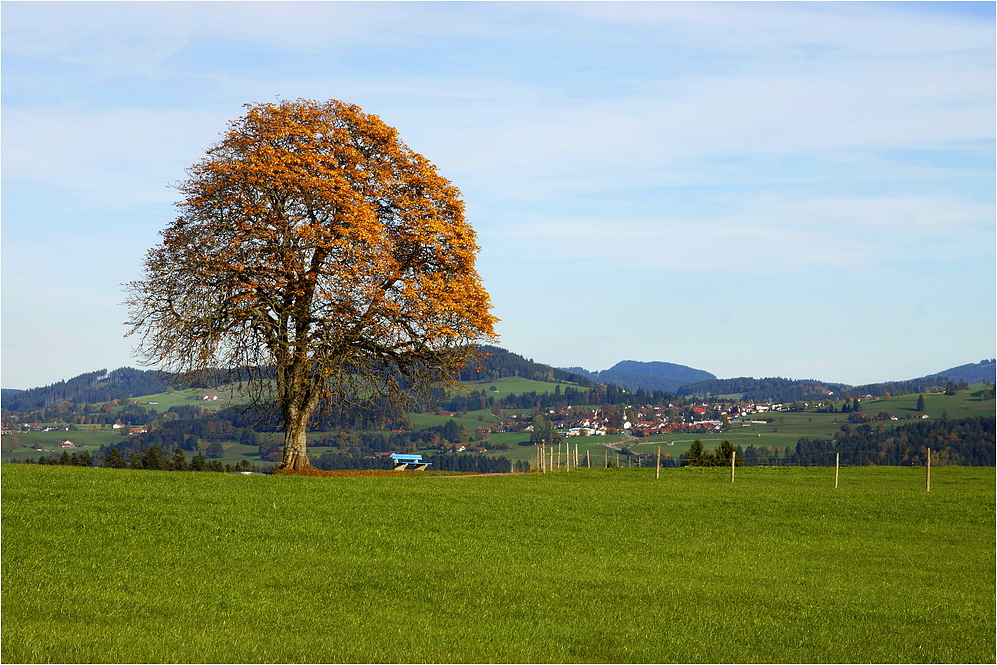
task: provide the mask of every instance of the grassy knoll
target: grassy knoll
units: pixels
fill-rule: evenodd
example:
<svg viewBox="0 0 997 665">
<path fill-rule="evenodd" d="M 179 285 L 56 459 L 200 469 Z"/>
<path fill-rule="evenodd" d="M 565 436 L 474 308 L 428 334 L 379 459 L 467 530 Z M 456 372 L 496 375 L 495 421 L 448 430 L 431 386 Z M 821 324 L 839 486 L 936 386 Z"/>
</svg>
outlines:
<svg viewBox="0 0 997 665">
<path fill-rule="evenodd" d="M 668 469 L 656 483 L 653 469 L 619 469 L 486 477 L 313 478 L 180 473 L 11 465 L 3 467 L 2 661 L 15 662 L 994 662 L 994 469 L 947 467 L 933 470 L 931 494 L 923 490 L 923 469 L 875 467 L 846 469 L 835 491 L 832 469 L 746 469 L 732 486 L 724 469 Z"/>
<path fill-rule="evenodd" d="M 416 431 L 427 428 L 445 425 L 449 420 L 453 420 L 459 425 L 463 425 L 470 432 L 474 432 L 476 427 L 488 426 L 499 420 L 489 409 L 470 411 L 465 414 L 458 413 L 453 416 L 447 415 L 436 415 L 425 412 L 407 414 L 414 430 Z"/>
<path fill-rule="evenodd" d="M 145 409 L 159 413 L 165 413 L 172 407 L 185 405 L 200 406 L 209 411 L 218 410 L 241 401 L 240 385 L 235 384 L 208 389 L 193 388 L 140 396 L 126 400 L 136 402 Z M 218 400 L 204 400 L 204 396 L 217 396 Z M 117 406 L 116 411 L 122 410 L 124 406 Z"/>
<path fill-rule="evenodd" d="M 997 407 L 997 402 L 993 399 L 981 399 L 977 394 L 986 384 L 979 384 L 967 390 L 956 391 L 954 395 L 946 395 L 942 393 L 924 393 L 925 409 L 922 413 L 915 410 L 919 394 L 916 393 L 885 398 L 862 401 L 862 411 L 873 415 L 883 410 L 902 419 L 924 413 L 934 420 L 942 417 L 947 410 L 950 418 L 962 418 L 983 415 L 992 415 Z"/>
</svg>

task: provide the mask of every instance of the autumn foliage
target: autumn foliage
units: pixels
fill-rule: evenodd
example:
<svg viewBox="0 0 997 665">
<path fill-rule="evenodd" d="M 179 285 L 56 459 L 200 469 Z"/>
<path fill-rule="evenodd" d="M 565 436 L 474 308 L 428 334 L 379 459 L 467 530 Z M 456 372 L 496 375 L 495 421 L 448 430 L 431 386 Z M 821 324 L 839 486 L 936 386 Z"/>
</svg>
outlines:
<svg viewBox="0 0 997 665">
<path fill-rule="evenodd" d="M 428 160 L 405 146 L 394 129 L 355 106 L 336 101 L 300 101 L 246 106 L 246 114 L 237 120 L 177 187 L 182 196 L 177 220 L 162 232 L 163 241 L 146 256 L 144 279 L 129 284 L 130 332 L 140 338 L 138 352 L 144 361 L 195 381 L 207 370 L 229 372 L 242 380 L 253 400 L 278 404 L 287 435 L 282 468 L 308 469 L 303 439 L 310 419 L 323 402 L 354 403 L 376 397 L 402 399 L 440 382 L 452 382 L 454 373 L 469 360 L 477 343 L 495 338 L 489 298 L 475 270 L 476 242 L 458 191 Z"/>
</svg>

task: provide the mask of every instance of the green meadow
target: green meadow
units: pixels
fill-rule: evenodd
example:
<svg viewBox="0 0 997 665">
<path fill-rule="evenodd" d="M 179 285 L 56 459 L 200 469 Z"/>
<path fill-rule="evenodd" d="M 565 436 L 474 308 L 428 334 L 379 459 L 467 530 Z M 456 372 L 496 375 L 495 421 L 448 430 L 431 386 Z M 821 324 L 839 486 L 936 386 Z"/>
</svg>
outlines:
<svg viewBox="0 0 997 665">
<path fill-rule="evenodd" d="M 2 465 L 2 661 L 18 662 L 994 662 L 995 469 L 944 467 L 933 470 L 930 494 L 921 468 L 864 467 L 843 469 L 837 490 L 831 468 L 740 469 L 733 485 L 726 469 L 686 468 L 661 470 L 620 468 L 503 476 L 441 477 L 415 473 L 384 477 L 315 478 Z"/>
<path fill-rule="evenodd" d="M 135 397 L 127 401 L 136 403 L 149 411 L 154 411 L 158 413 L 165 413 L 172 407 L 185 405 L 200 406 L 207 410 L 212 411 L 224 408 L 234 403 L 239 403 L 243 400 L 238 383 L 210 389 L 198 388 L 191 388 Z M 218 400 L 204 400 L 208 396 L 216 396 Z M 115 409 L 119 411 L 124 408 L 122 404 Z"/>
</svg>

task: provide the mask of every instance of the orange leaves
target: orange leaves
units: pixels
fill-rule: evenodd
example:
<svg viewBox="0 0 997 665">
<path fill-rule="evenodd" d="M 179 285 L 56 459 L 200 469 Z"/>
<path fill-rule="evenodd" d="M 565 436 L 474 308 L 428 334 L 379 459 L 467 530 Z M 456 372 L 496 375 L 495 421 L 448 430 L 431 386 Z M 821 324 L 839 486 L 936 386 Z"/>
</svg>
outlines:
<svg viewBox="0 0 997 665">
<path fill-rule="evenodd" d="M 178 185 L 180 217 L 163 232 L 163 242 L 147 256 L 144 280 L 131 284 L 130 321 L 146 356 L 176 371 L 192 371 L 201 365 L 229 367 L 276 363 L 279 377 L 306 371 L 281 372 L 281 363 L 311 362 L 302 390 L 343 380 L 344 372 L 376 367 L 382 384 L 400 372 L 409 388 L 448 376 L 449 368 L 463 364 L 475 342 L 495 338 L 488 294 L 475 271 L 476 241 L 457 188 L 439 174 L 431 162 L 405 146 L 394 129 L 355 106 L 336 101 L 320 102 L 299 100 L 246 106 L 246 111 L 188 172 L 188 180 Z M 298 388 L 288 384 L 278 391 L 290 399 Z"/>
</svg>

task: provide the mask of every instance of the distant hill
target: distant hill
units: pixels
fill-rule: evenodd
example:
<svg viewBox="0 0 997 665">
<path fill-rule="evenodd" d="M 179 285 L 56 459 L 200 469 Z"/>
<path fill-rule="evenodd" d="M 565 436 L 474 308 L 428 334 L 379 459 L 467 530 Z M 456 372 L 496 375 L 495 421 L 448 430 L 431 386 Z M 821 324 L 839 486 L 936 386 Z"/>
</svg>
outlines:
<svg viewBox="0 0 997 665">
<path fill-rule="evenodd" d="M 811 380 L 742 377 L 730 379 L 719 379 L 710 372 L 668 362 L 621 361 L 607 370 L 592 372 L 580 367 L 556 368 L 531 360 L 497 346 L 481 346 L 482 357 L 467 366 L 460 376 L 463 381 L 493 380 L 504 377 L 517 377 L 550 382 L 571 382 L 586 387 L 603 384 L 650 391 L 658 390 L 680 395 L 713 395 L 742 394 L 745 400 L 786 402 L 822 399 L 832 392 L 836 398 L 846 393 L 880 396 L 886 393 L 921 392 L 945 386 L 948 381 L 959 383 L 997 382 L 996 359 L 987 359 L 974 364 L 962 365 L 916 379 L 855 386 Z M 2 407 L 11 411 L 27 411 L 66 401 L 96 403 L 163 392 L 167 385 L 161 373 L 124 367 L 112 371 L 102 370 L 88 373 L 47 386 L 26 390 L 2 389 Z"/>
<path fill-rule="evenodd" d="M 955 383 L 964 382 L 972 384 L 983 382 L 997 382 L 997 360 L 993 359 L 987 359 L 975 364 L 968 364 L 955 367 L 921 378 L 928 379 L 940 379 L 945 378 Z"/>
<path fill-rule="evenodd" d="M 589 372 L 579 367 L 566 368 L 566 371 L 582 374 L 599 383 L 610 384 L 636 389 L 643 388 L 650 391 L 657 390 L 674 393 L 684 384 L 700 381 L 716 379 L 715 375 L 708 372 L 677 364 L 657 361 L 653 362 L 645 362 L 626 360 L 618 363 L 609 369 L 596 372 Z"/>
<path fill-rule="evenodd" d="M 476 362 L 471 363 L 458 375 L 461 381 L 493 380 L 499 378 L 516 376 L 545 382 L 567 381 L 590 387 L 595 385 L 594 381 L 584 374 L 553 367 L 536 362 L 497 346 L 486 345 L 479 348 L 479 357 Z"/>
<path fill-rule="evenodd" d="M 752 377 L 739 377 L 728 379 L 717 379 L 685 384 L 678 389 L 679 395 L 713 396 L 720 395 L 741 394 L 744 400 L 785 402 L 822 400 L 831 395 L 838 396 L 842 393 L 843 385 L 827 383 L 815 380 L 797 380 L 774 377 L 757 379 Z"/>
<path fill-rule="evenodd" d="M 166 384 L 159 372 L 141 370 L 125 367 L 109 372 L 105 369 L 83 374 L 68 380 L 55 383 L 47 386 L 18 391 L 5 389 L 2 394 L 2 408 L 12 411 L 25 411 L 47 407 L 59 402 L 90 403 L 98 403 L 162 392 L 166 389 Z"/>
<path fill-rule="evenodd" d="M 43 387 L 26 390 L 4 389 L 2 395 L 2 407 L 10 411 L 27 411 L 47 407 L 60 402 L 89 403 L 98 403 L 163 392 L 167 386 L 162 373 L 128 368 L 121 368 L 110 372 L 105 369 L 80 375 L 71 379 Z M 485 346 L 480 349 L 482 357 L 467 366 L 460 376 L 463 381 L 492 380 L 503 377 L 521 377 L 541 381 L 558 382 L 563 381 L 575 383 L 587 387 L 595 386 L 594 382 L 585 376 L 550 367 L 494 346 Z"/>
<path fill-rule="evenodd" d="M 762 378 L 744 377 L 703 381 L 683 385 L 676 392 L 681 395 L 715 395 L 741 394 L 744 400 L 785 402 L 800 401 L 813 401 L 830 396 L 836 399 L 845 394 L 860 396 L 868 394 L 879 397 L 888 392 L 892 394 L 923 392 L 942 388 L 950 381 L 954 383 L 965 382 L 971 384 L 987 381 L 994 382 L 994 360 L 987 360 L 977 364 L 965 365 L 915 379 L 861 385 L 857 386 L 813 380 L 798 380 L 779 378 Z"/>
<path fill-rule="evenodd" d="M 870 394 L 876 396 L 882 396 L 886 391 L 895 394 L 922 392 L 944 388 L 949 381 L 956 384 L 963 382 L 970 384 L 985 382 L 995 383 L 995 359 L 987 359 L 975 364 L 966 364 L 936 373 L 913 379 L 857 386 L 848 388 L 852 393 L 857 395 Z"/>
<path fill-rule="evenodd" d="M 720 379 L 708 372 L 670 363 L 654 362 L 622 361 L 608 370 L 590 372 L 580 367 L 563 368 L 567 371 L 583 375 L 597 382 L 647 390 L 660 390 L 686 396 L 709 396 L 741 394 L 745 400 L 786 402 L 818 400 L 830 396 L 839 397 L 844 394 L 881 396 L 885 393 L 922 392 L 942 387 L 949 381 L 956 383 L 964 381 L 971 384 L 987 381 L 995 383 L 995 359 L 988 359 L 975 364 L 963 365 L 919 378 L 855 386 L 810 379 L 799 380 L 774 377 L 759 378 L 747 377 Z"/>
</svg>

